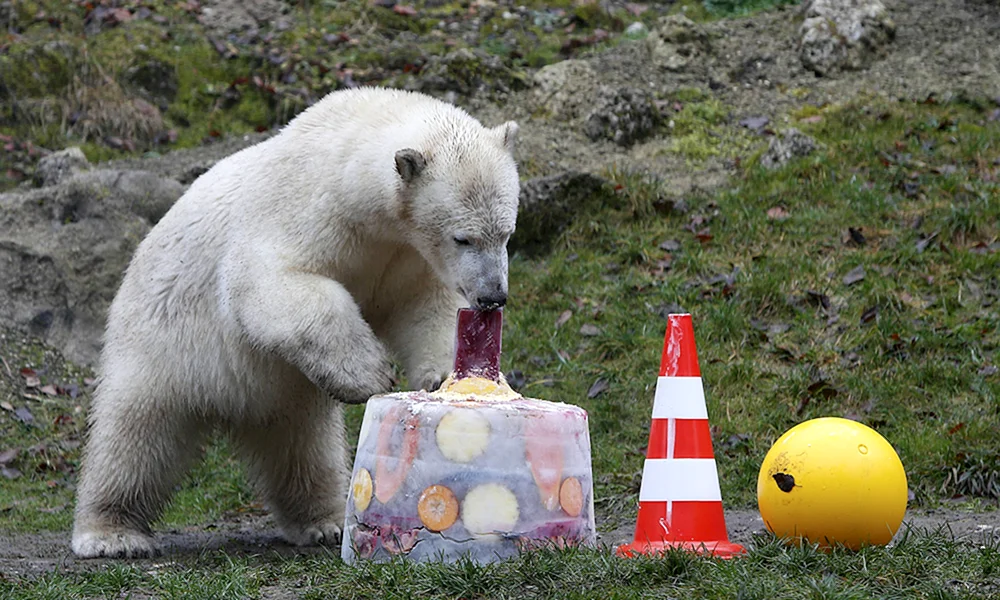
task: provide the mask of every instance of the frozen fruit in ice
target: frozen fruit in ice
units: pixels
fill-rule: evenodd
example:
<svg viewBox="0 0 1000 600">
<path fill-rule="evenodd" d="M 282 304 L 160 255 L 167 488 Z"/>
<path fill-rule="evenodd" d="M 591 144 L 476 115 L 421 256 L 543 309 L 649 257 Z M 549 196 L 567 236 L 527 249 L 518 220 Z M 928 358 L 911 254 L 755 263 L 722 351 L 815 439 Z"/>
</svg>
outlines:
<svg viewBox="0 0 1000 600">
<path fill-rule="evenodd" d="M 559 548 L 576 547 L 583 543 L 583 533 L 579 522 L 571 521 L 554 521 L 535 528 L 529 531 L 523 531 L 516 542 L 519 548 L 523 550 L 546 548 Z"/>
<path fill-rule="evenodd" d="M 516 525 L 519 517 L 519 506 L 516 496 L 505 486 L 495 483 L 486 483 L 475 487 L 466 494 L 461 506 L 462 520 L 467 530 L 476 535 L 511 532 Z"/>
<path fill-rule="evenodd" d="M 456 408 L 445 414 L 439 422 L 435 432 L 437 444 L 442 454 L 450 460 L 461 463 L 466 463 L 476 458 L 485 451 L 490 439 L 490 424 L 486 417 L 474 410 L 461 408 Z"/>
<path fill-rule="evenodd" d="M 403 529 L 405 528 L 390 525 L 381 527 L 379 536 L 383 547 L 391 554 L 405 554 L 411 551 L 418 541 L 419 529 Z"/>
<path fill-rule="evenodd" d="M 449 528 L 456 522 L 459 514 L 459 503 L 453 492 L 448 488 L 442 485 L 432 485 L 424 490 L 418 500 L 417 511 L 422 523 L 431 531 L 439 532 Z"/>
<path fill-rule="evenodd" d="M 356 554 L 362 558 L 369 558 L 373 556 L 377 547 L 378 539 L 376 529 L 368 527 L 362 524 L 358 524 L 353 530 L 351 538 L 353 547 Z"/>
<path fill-rule="evenodd" d="M 367 469 L 361 468 L 354 477 L 352 485 L 352 492 L 355 508 L 357 513 L 363 512 L 369 507 L 373 492 L 373 483 L 371 475 Z"/>
<path fill-rule="evenodd" d="M 506 400 L 520 398 L 520 394 L 512 389 L 501 374 L 498 381 L 476 376 L 472 376 L 461 378 L 455 378 L 454 372 L 442 384 L 438 391 L 434 392 L 434 396 L 446 399 L 452 399 L 457 400 L 470 398 L 488 400 Z"/>
<path fill-rule="evenodd" d="M 376 452 L 375 496 L 383 505 L 392 498 L 404 482 L 417 452 L 419 437 L 419 417 L 399 406 L 395 406 L 386 413 L 379 429 Z M 400 448 L 393 448 L 392 439 L 394 431 L 400 428 L 402 422 L 403 437 Z"/>
<path fill-rule="evenodd" d="M 524 426 L 525 457 L 539 491 L 542 504 L 547 510 L 556 510 L 559 505 L 559 491 L 564 464 L 563 437 L 564 433 L 559 427 L 559 422 L 546 419 L 529 419 Z"/>
<path fill-rule="evenodd" d="M 562 508 L 569 516 L 576 517 L 582 512 L 584 499 L 582 486 L 579 480 L 575 477 L 567 477 L 560 486 L 559 501 Z"/>
</svg>

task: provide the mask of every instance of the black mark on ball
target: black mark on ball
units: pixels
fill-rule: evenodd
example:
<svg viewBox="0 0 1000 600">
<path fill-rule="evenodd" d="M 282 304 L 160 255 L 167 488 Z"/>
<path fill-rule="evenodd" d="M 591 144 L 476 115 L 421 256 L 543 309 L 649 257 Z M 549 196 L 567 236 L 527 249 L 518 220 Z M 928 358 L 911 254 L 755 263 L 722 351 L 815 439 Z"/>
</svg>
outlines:
<svg viewBox="0 0 1000 600">
<path fill-rule="evenodd" d="M 791 491 L 795 486 L 794 476 L 779 472 L 772 476 L 780 490 L 787 493 Z"/>
</svg>

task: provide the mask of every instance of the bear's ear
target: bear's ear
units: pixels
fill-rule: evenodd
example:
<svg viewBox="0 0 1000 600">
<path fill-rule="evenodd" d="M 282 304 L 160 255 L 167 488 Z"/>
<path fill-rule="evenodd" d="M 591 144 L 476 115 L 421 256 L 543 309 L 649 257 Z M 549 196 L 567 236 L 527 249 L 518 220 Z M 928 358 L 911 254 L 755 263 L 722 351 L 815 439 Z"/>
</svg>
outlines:
<svg viewBox="0 0 1000 600">
<path fill-rule="evenodd" d="M 519 131 L 519 125 L 514 121 L 509 121 L 493 129 L 500 139 L 502 143 L 506 148 L 510 154 L 514 153 L 516 138 Z"/>
<path fill-rule="evenodd" d="M 426 161 L 423 155 L 417 150 L 407 148 L 397 151 L 395 155 L 395 166 L 404 183 L 409 183 L 419 176 L 426 166 Z"/>
</svg>

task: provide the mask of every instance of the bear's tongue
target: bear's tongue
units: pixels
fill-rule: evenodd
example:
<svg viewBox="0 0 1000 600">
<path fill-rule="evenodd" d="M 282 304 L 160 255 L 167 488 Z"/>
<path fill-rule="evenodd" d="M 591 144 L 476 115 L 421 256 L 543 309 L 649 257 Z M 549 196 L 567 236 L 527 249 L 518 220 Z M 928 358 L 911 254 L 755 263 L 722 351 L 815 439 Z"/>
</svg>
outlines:
<svg viewBox="0 0 1000 600">
<path fill-rule="evenodd" d="M 472 376 L 485 378 L 496 382 L 500 382 L 500 359 L 502 335 L 502 309 L 486 310 L 463 308 L 458 311 L 458 320 L 456 350 L 454 365 L 454 376 L 456 380 Z"/>
</svg>

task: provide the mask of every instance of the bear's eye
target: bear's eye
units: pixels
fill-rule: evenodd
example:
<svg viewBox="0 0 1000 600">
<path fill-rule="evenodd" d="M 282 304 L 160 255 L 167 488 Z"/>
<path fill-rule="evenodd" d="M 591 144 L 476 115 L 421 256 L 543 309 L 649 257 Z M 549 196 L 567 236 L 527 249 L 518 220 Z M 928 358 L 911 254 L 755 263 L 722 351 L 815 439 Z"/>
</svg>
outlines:
<svg viewBox="0 0 1000 600">
<path fill-rule="evenodd" d="M 459 246 L 468 246 L 472 244 L 469 239 L 463 236 L 454 236 L 454 242 Z"/>
</svg>

